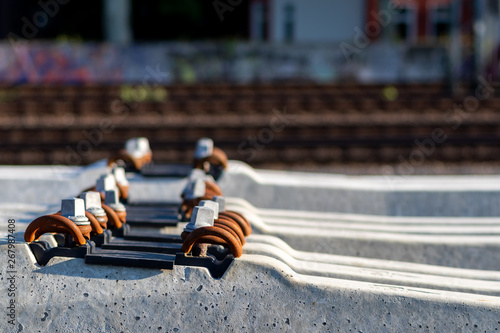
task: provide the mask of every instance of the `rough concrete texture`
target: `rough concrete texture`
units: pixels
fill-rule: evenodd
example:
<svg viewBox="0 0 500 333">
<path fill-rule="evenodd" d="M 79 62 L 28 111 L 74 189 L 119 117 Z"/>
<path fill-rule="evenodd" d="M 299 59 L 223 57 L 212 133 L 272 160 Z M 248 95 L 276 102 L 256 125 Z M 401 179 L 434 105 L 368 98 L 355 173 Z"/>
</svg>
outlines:
<svg viewBox="0 0 500 333">
<path fill-rule="evenodd" d="M 454 245 L 440 243 L 437 241 L 433 243 L 405 241 L 374 240 L 357 238 L 325 237 L 283 234 L 271 234 L 280 238 L 298 250 L 329 253 L 336 254 L 370 258 L 383 258 L 389 260 L 394 260 L 445 266 L 489 270 L 500 270 L 500 257 L 498 244 L 485 245 L 479 244 L 461 244 L 457 241 Z"/>
<path fill-rule="evenodd" d="M 299 250 L 371 258 L 375 258 L 447 266 L 488 270 L 500 270 L 500 230 L 498 218 L 455 218 L 372 216 L 356 214 L 349 214 L 257 209 L 241 199 L 228 198 L 228 209 L 242 213 L 251 223 L 255 233 L 277 236 L 285 241 L 293 248 Z"/>
<path fill-rule="evenodd" d="M 143 177 L 137 174 L 129 176 L 130 187 L 129 192 L 129 203 L 139 203 L 143 202 L 158 203 L 181 203 L 180 193 L 182 193 L 187 183 L 187 179 L 171 178 L 153 178 Z"/>
<path fill-rule="evenodd" d="M 498 196 L 500 192 L 498 177 L 413 177 L 388 187 L 384 177 L 354 177 L 254 171 L 241 164 L 233 163 L 228 178 L 222 182 L 223 192 L 252 200 L 227 198 L 227 209 L 243 212 L 254 226 L 254 234 L 247 238 L 243 256 L 235 260 L 222 279 L 214 280 L 204 268 L 177 266 L 172 270 L 147 269 L 86 265 L 82 259 L 53 258 L 46 267 L 38 267 L 20 232 L 16 245 L 16 289 L 17 321 L 13 328 L 5 320 L 0 323 L 0 331 L 13 332 L 134 332 L 147 331 L 170 332 L 215 331 L 362 332 L 409 331 L 442 332 L 459 331 L 490 332 L 500 329 L 500 232 L 496 216 Z M 185 179 L 148 179 L 134 174 L 130 179 L 131 202 L 179 202 L 179 196 L 186 183 Z M 58 196 L 51 199 L 53 204 L 90 186 L 103 171 L 92 173 L 85 168 L 72 172 L 52 188 Z M 16 231 L 24 229 L 23 219 L 30 220 L 49 211 L 55 212 L 59 206 L 16 204 L 0 204 L 0 216 L 17 218 Z M 4 240 L 0 245 L 1 282 L 7 287 L 7 247 Z M 31 185 L 30 190 L 45 190 L 44 167 L 38 179 L 25 181 L 21 173 L 12 178 Z M 161 231 L 179 234 L 185 223 L 173 228 L 165 228 Z M 79 178 L 82 186 L 74 191 L 69 188 Z M 45 234 L 44 239 L 55 247 L 55 239 Z"/>
<path fill-rule="evenodd" d="M 225 331 L 279 331 L 298 332 L 319 331 L 326 332 L 431 331 L 435 332 L 466 331 L 491 332 L 500 329 L 500 298 L 490 296 L 411 287 L 406 287 L 299 274 L 280 261 L 266 256 L 246 254 L 236 260 L 220 280 L 212 279 L 206 269 L 177 266 L 172 270 L 143 269 L 86 265 L 82 259 L 53 258 L 46 267 L 38 267 L 27 245 L 17 244 L 18 271 L 16 275 L 17 291 L 17 320 L 13 328 L 3 320 L 0 324 L 2 331 L 53 332 L 125 332 L 156 331 L 160 332 Z M 6 256 L 0 256 L 0 266 L 6 268 Z M 1 280 L 6 283 L 6 275 L 3 269 Z M 0 253 L 5 253 L 5 245 L 1 245 Z"/>
<path fill-rule="evenodd" d="M 252 235 L 247 240 L 244 250 L 245 254 L 258 254 L 277 259 L 287 265 L 297 273 L 308 275 L 331 277 L 340 279 L 414 287 L 464 292 L 488 295 L 500 296 L 500 272 L 445 267 L 441 266 L 427 265 L 396 261 L 353 257 L 301 251 L 294 250 L 285 242 L 272 236 L 262 235 Z"/>
<path fill-rule="evenodd" d="M 218 183 L 226 197 L 241 197 L 257 207 L 330 212 L 337 212 L 382 215 L 417 216 L 500 216 L 500 176 L 352 176 L 312 173 L 270 171 L 264 170 L 255 170 L 242 162 L 230 161 L 229 170 Z"/>
<path fill-rule="evenodd" d="M 72 167 L 55 165 L 53 166 L 0 166 L 0 186 L 2 190 L 0 194 L 0 202 L 10 202 L 18 204 L 24 203 L 35 205 L 52 204 L 59 203 L 61 199 L 75 196 L 85 189 L 95 185 L 96 179 L 102 174 L 107 172 L 107 167 L 105 159 L 91 165 L 83 167 Z"/>
<path fill-rule="evenodd" d="M 257 207 L 315 211 L 383 215 L 414 216 L 500 216 L 500 176 L 351 176 L 327 174 L 254 170 L 242 162 L 230 161 L 229 169 L 219 183 L 226 197 L 242 197 Z M 4 190 L 0 194 L 0 202 L 7 202 L 35 204 L 54 204 L 64 198 L 77 195 L 83 190 L 94 185 L 97 178 L 102 174 L 107 172 L 106 161 L 102 160 L 86 167 L 45 166 L 0 166 L 0 184 Z M 129 174 L 131 203 L 150 202 L 180 202 L 179 196 L 186 184 L 186 179 L 146 178 L 136 174 Z"/>
</svg>

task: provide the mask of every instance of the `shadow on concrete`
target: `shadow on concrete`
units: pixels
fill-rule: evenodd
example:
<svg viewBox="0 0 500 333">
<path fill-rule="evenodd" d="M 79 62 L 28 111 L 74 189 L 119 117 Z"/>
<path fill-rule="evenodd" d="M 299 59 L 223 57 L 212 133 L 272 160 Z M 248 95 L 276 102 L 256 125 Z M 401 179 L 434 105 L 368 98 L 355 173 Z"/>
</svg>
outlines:
<svg viewBox="0 0 500 333">
<path fill-rule="evenodd" d="M 160 269 L 128 267 L 104 265 L 91 265 L 85 264 L 84 259 L 74 258 L 73 259 L 51 264 L 41 267 L 33 272 L 37 274 L 55 275 L 76 277 L 92 279 L 123 280 L 141 280 L 162 274 L 164 270 Z"/>
</svg>

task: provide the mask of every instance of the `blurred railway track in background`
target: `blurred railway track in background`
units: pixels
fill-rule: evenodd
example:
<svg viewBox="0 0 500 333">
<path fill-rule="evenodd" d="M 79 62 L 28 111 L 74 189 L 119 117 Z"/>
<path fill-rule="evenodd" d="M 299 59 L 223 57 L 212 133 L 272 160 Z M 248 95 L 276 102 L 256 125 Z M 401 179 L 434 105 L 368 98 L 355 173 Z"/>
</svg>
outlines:
<svg viewBox="0 0 500 333">
<path fill-rule="evenodd" d="M 494 96 L 483 100 L 474 99 L 473 95 L 453 98 L 442 84 L 420 84 L 389 86 L 348 84 L 324 85 L 299 83 L 293 84 L 255 85 L 203 85 L 158 87 L 89 85 L 79 86 L 63 85 L 59 86 L 39 85 L 4 86 L 0 88 L 0 164 L 87 164 L 110 155 L 122 148 L 124 141 L 131 137 L 144 136 L 149 138 L 155 161 L 189 162 L 197 139 L 204 136 L 212 137 L 217 145 L 225 150 L 230 158 L 244 161 L 256 167 L 295 168 L 308 165 L 326 166 L 332 164 L 395 164 L 413 161 L 419 165 L 430 163 L 457 163 L 498 162 L 500 154 L 500 115 L 497 111 L 500 99 Z M 434 141 L 437 130 L 440 140 Z M 464 108 L 463 102 L 470 103 Z"/>
</svg>

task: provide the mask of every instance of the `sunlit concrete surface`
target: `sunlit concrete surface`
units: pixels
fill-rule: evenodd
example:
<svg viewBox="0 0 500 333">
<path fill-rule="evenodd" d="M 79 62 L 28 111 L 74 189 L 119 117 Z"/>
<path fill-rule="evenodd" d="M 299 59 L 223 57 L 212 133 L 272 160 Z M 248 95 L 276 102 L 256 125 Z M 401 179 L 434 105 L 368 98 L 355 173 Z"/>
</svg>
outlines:
<svg viewBox="0 0 500 333">
<path fill-rule="evenodd" d="M 471 216 L 500 216 L 500 176 L 350 176 L 334 174 L 256 170 L 239 161 L 230 161 L 230 166 L 228 171 L 219 182 L 225 196 L 243 198 L 255 207 L 294 210 L 380 215 L 411 216 L 441 216 L 448 217 Z M 147 178 L 137 175 L 131 179 L 131 202 L 180 202 L 177 194 L 185 186 L 185 179 L 161 179 Z"/>
<path fill-rule="evenodd" d="M 0 202 L 23 203 L 36 205 L 45 204 L 53 204 L 59 202 L 61 198 L 70 197 L 77 195 L 83 190 L 91 186 L 95 185 L 95 181 L 101 174 L 106 173 L 107 169 L 105 159 L 88 166 L 76 167 L 78 166 L 62 166 L 58 165 L 48 166 L 0 166 Z"/>
<path fill-rule="evenodd" d="M 229 170 L 219 183 L 226 196 L 243 198 L 255 207 L 295 210 L 380 215 L 413 216 L 500 216 L 500 176 L 352 176 L 329 174 L 256 170 L 241 162 L 231 160 Z M 89 187 L 95 185 L 95 179 L 107 171 L 104 159 L 103 160 L 85 167 L 45 166 L 0 166 L 0 184 L 3 189 L 0 194 L 0 202 L 26 203 L 31 204 L 52 204 L 64 197 L 72 197 Z M 129 174 L 131 202 L 180 202 L 179 194 L 185 184 L 185 179 L 151 178 Z"/>
<path fill-rule="evenodd" d="M 221 181 L 221 186 L 226 196 L 232 196 L 244 198 L 256 207 L 331 212 L 337 212 L 382 215 L 420 216 L 500 216 L 500 176 L 355 176 L 259 170 L 254 170 L 240 162 L 233 162 L 227 177 Z"/>
<path fill-rule="evenodd" d="M 385 263 L 384 271 L 378 272 L 376 266 L 385 262 L 371 263 L 372 268 L 356 269 L 345 265 L 335 265 L 335 257 L 314 257 L 309 265 L 287 257 L 285 253 L 272 249 L 269 253 L 257 243 L 252 246 L 254 254 L 246 254 L 236 260 L 221 279 L 212 279 L 206 269 L 177 266 L 172 270 L 144 269 L 86 265 L 82 259 L 53 258 L 46 267 L 38 267 L 27 245 L 17 245 L 18 271 L 16 276 L 18 289 L 16 330 L 28 330 L 35 327 L 43 331 L 189 331 L 202 329 L 232 331 L 256 330 L 313 331 L 406 331 L 424 329 L 434 331 L 452 331 L 469 328 L 489 332 L 499 328 L 500 298 L 496 297 L 499 290 L 498 274 L 483 275 L 479 272 L 436 270 L 437 276 L 429 275 L 435 267 L 401 265 L 404 273 L 391 272 L 391 268 L 398 268 L 398 263 Z M 5 266 L 5 256 L 1 256 L 0 265 Z M 371 265 L 366 260 L 357 265 Z M 1 245 L 3 254 L 6 245 Z M 419 273 L 427 270 L 426 275 Z"/>
<path fill-rule="evenodd" d="M 177 266 L 170 270 L 88 265 L 82 259 L 55 257 L 45 266 L 38 265 L 23 237 L 23 229 L 36 217 L 57 211 L 62 198 L 73 197 L 92 185 L 107 168 L 103 160 L 87 167 L 62 167 L 60 173 L 52 167 L 4 167 L 0 182 L 8 191 L 0 194 L 1 241 L 0 253 L 7 253 L 7 219 L 16 219 L 16 297 L 17 315 L 15 327 L 0 324 L 2 331 L 31 331 L 34 327 L 41 331 L 152 331 L 169 332 L 203 330 L 238 331 L 373 331 L 494 331 L 500 328 L 500 219 L 496 213 L 500 187 L 495 176 L 412 176 L 389 187 L 387 177 L 299 173 L 255 170 L 239 162 L 231 162 L 230 170 L 220 183 L 227 197 L 226 208 L 245 214 L 255 232 L 247 238 L 242 257 L 236 259 L 221 279 L 213 279 L 206 268 Z M 179 196 L 187 180 L 180 178 L 149 178 L 129 173 L 130 201 L 134 203 L 156 202 L 180 203 Z M 177 226 L 146 230 L 179 235 L 186 223 Z M 6 281 L 7 255 L 1 255 L 2 281 Z M 53 248 L 57 244 L 51 235 L 43 235 Z M 8 196 L 14 189 L 21 190 L 17 194 Z"/>
</svg>

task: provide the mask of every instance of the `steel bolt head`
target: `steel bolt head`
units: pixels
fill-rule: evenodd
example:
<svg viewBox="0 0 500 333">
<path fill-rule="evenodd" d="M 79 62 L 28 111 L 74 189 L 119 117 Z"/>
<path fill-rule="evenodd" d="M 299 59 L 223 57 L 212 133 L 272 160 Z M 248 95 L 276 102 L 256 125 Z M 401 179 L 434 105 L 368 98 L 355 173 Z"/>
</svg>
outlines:
<svg viewBox="0 0 500 333">
<path fill-rule="evenodd" d="M 87 192 L 85 192 L 81 194 L 81 198 L 84 200 L 85 204 L 85 210 L 86 210 L 92 214 L 97 217 L 101 217 L 106 216 L 106 214 L 101 204 L 101 197 L 99 192 L 91 191 Z"/>
<path fill-rule="evenodd" d="M 148 138 L 143 137 L 139 137 L 137 138 L 132 138 L 128 140 L 127 141 L 125 145 L 125 149 L 129 155 L 133 156 L 135 158 L 141 158 L 145 155 L 151 153 L 151 151 Z"/>
<path fill-rule="evenodd" d="M 202 138 L 198 140 L 195 151 L 194 155 L 195 159 L 202 159 L 210 156 L 213 154 L 213 150 L 214 144 L 212 139 L 208 138 Z"/>
<path fill-rule="evenodd" d="M 199 198 L 205 195 L 206 187 L 204 180 L 200 179 L 197 179 L 193 181 L 188 181 L 183 191 L 184 198 L 188 200 Z"/>
<path fill-rule="evenodd" d="M 192 169 L 188 178 L 189 181 L 193 181 L 197 179 L 201 179 L 205 181 L 211 182 L 215 182 L 214 178 L 210 175 L 206 174 L 207 173 L 203 170 L 199 169 L 195 168 L 197 169 Z"/>
<path fill-rule="evenodd" d="M 206 174 L 203 170 L 199 169 L 192 169 L 189 175 L 188 180 L 193 181 L 197 179 L 204 179 L 206 175 Z"/>
<path fill-rule="evenodd" d="M 144 137 L 140 137 L 138 138 L 137 139 L 137 143 L 139 150 L 145 153 L 149 153 L 151 151 L 148 139 Z"/>
<path fill-rule="evenodd" d="M 211 208 L 207 207 L 196 206 L 193 210 L 191 217 L 190 223 L 185 226 L 184 231 L 190 232 L 198 228 L 210 226 L 214 226 L 214 216 L 215 218 L 214 212 Z"/>
<path fill-rule="evenodd" d="M 124 186 L 128 186 L 129 184 L 128 180 L 127 180 L 124 168 L 120 167 L 116 167 L 112 169 L 112 173 L 115 179 L 116 183 Z"/>
<path fill-rule="evenodd" d="M 68 218 L 72 221 L 77 225 L 90 225 L 90 221 L 88 219 L 85 215 L 85 204 L 83 199 L 77 198 L 73 198 L 69 199 L 63 199 L 61 203 L 61 216 Z"/>
<path fill-rule="evenodd" d="M 96 191 L 100 192 L 104 192 L 110 190 L 116 189 L 116 183 L 115 178 L 114 176 L 110 174 L 105 174 L 107 175 L 102 175 L 97 179 L 96 184 Z"/>
<path fill-rule="evenodd" d="M 209 200 L 202 200 L 201 202 L 200 200 L 199 206 L 203 207 L 207 207 L 213 210 L 214 212 L 214 218 L 217 219 L 218 217 L 219 209 L 219 205 L 217 202 Z"/>
<path fill-rule="evenodd" d="M 109 191 L 105 191 L 105 204 L 107 205 L 111 208 L 116 211 L 126 211 L 126 210 L 125 206 L 121 203 L 120 204 L 118 192 L 117 190 L 111 190 Z"/>
<path fill-rule="evenodd" d="M 225 197 L 221 196 L 215 196 L 211 200 L 217 203 L 218 203 L 219 211 L 222 212 L 226 210 L 226 202 Z"/>
</svg>

